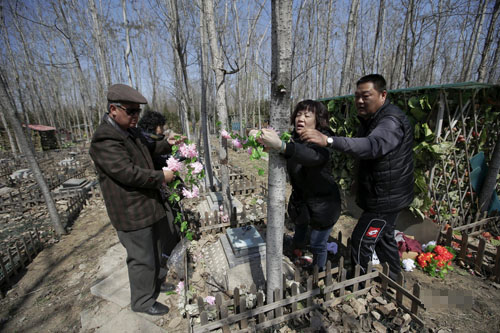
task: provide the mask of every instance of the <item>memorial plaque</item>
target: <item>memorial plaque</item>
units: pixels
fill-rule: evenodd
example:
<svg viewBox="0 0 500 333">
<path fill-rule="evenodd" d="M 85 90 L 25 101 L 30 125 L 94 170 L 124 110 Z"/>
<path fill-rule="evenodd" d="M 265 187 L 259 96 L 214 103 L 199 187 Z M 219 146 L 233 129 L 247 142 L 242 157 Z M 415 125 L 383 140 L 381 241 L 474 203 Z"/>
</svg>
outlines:
<svg viewBox="0 0 500 333">
<path fill-rule="evenodd" d="M 244 256 L 264 250 L 265 253 L 265 243 L 263 239 L 259 233 L 253 225 L 243 227 L 227 229 L 226 232 L 229 243 L 230 244 L 234 254 L 237 258 Z"/>
</svg>

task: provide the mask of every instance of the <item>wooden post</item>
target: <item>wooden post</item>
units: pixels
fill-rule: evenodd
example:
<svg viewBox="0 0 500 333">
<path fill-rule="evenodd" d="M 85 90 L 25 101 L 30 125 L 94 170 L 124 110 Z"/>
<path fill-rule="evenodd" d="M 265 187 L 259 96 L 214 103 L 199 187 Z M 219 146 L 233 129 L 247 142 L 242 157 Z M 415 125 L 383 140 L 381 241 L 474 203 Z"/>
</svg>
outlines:
<svg viewBox="0 0 500 333">
<path fill-rule="evenodd" d="M 28 257 L 30 263 L 32 261 L 32 257 L 30 251 L 29 251 L 27 243 L 24 235 L 23 234 L 22 239 L 25 249 L 25 251 Z"/>
<path fill-rule="evenodd" d="M 398 288 L 396 288 L 397 292 L 396 293 L 396 301 L 398 305 L 402 305 L 403 295 L 400 289 Z M 404 288 L 404 277 L 402 272 L 400 271 L 398 274 L 397 278 L 397 282 L 400 286 Z"/>
<path fill-rule="evenodd" d="M 366 272 L 367 274 L 372 272 L 373 268 L 373 266 L 372 261 L 369 261 L 367 266 L 367 270 Z M 370 279 L 365 281 L 365 288 L 369 287 L 371 284 L 372 279 Z"/>
<path fill-rule="evenodd" d="M 344 256 L 340 257 L 338 267 L 338 273 L 337 282 L 340 282 L 341 280 L 341 274 L 344 269 L 344 257 L 342 257 Z"/>
<path fill-rule="evenodd" d="M 495 259 L 495 264 L 494 268 L 495 276 L 495 280 L 497 283 L 500 282 L 500 246 L 497 246 L 497 249 Z"/>
<path fill-rule="evenodd" d="M 239 312 L 242 313 L 246 311 L 247 310 L 246 305 L 246 300 L 245 296 L 242 296 L 239 301 Z M 248 327 L 248 322 L 246 318 L 245 318 L 240 321 L 240 328 L 243 329 Z"/>
<path fill-rule="evenodd" d="M 12 272 L 15 274 L 17 274 L 17 267 L 15 263 L 9 247 L 7 245 L 7 251 L 8 257 L 11 267 Z"/>
<path fill-rule="evenodd" d="M 382 280 L 381 288 L 383 293 L 386 294 L 387 292 L 388 282 L 384 277 Z M 389 274 L 389 266 L 387 262 L 386 262 L 382 264 L 383 268 L 383 272 L 388 278 Z"/>
<path fill-rule="evenodd" d="M 20 248 L 17 242 L 17 240 L 15 240 L 15 243 L 16 251 L 18 255 L 20 263 L 22 268 L 24 269 L 26 268 L 23 257 L 22 257 Z"/>
<path fill-rule="evenodd" d="M 446 234 L 445 245 L 447 246 L 451 246 L 451 242 L 453 237 L 453 228 L 451 227 L 450 226 L 446 232 Z"/>
<path fill-rule="evenodd" d="M 313 290 L 313 277 L 309 277 L 307 280 L 307 290 L 308 292 Z M 306 306 L 308 307 L 312 306 L 313 300 L 312 296 L 307 298 Z"/>
<path fill-rule="evenodd" d="M 459 259 L 465 262 L 467 253 L 468 240 L 468 236 L 466 230 L 462 231 L 461 236 L 462 237 L 461 242 L 460 248 Z"/>
<path fill-rule="evenodd" d="M 4 265 L 3 253 L 1 251 L 0 254 L 0 269 L 1 269 L 7 283 L 10 284 L 10 277 L 7 271 L 5 266 Z"/>
<path fill-rule="evenodd" d="M 216 293 L 216 317 L 217 319 L 221 319 L 221 307 L 223 302 L 222 301 L 222 296 L 219 292 L 217 295 Z"/>
<path fill-rule="evenodd" d="M 316 265 L 314 265 L 313 268 L 313 286 L 316 287 L 318 286 L 319 276 L 318 278 L 319 271 L 319 267 Z"/>
<path fill-rule="evenodd" d="M 485 245 L 485 241 L 482 237 L 479 242 L 478 250 L 475 262 L 475 271 L 479 273 L 481 273 L 481 268 L 484 255 Z"/>
<path fill-rule="evenodd" d="M 259 291 L 257 294 L 257 308 L 262 307 L 264 304 L 264 295 L 262 291 Z M 263 323 L 266 319 L 264 313 L 260 313 L 258 316 L 258 323 Z"/>
<path fill-rule="evenodd" d="M 292 296 L 294 296 L 298 295 L 298 283 L 293 283 L 292 286 Z M 298 306 L 296 305 L 298 304 L 297 302 L 293 302 L 291 308 L 291 312 L 293 312 L 297 311 Z"/>
<path fill-rule="evenodd" d="M 355 266 L 355 271 L 354 278 L 356 278 L 360 276 L 360 270 L 361 268 L 359 264 L 358 264 L 356 265 Z M 356 292 L 358 290 L 359 284 L 357 281 L 353 286 L 353 292 Z"/>
<path fill-rule="evenodd" d="M 340 276 L 340 282 L 342 282 L 346 280 L 347 273 L 346 269 L 342 269 Z M 345 295 L 345 288 L 344 286 L 340 288 L 339 292 L 339 296 L 341 297 Z"/>
<path fill-rule="evenodd" d="M 281 296 L 281 292 L 279 288 L 276 288 L 274 291 L 274 300 L 275 302 L 279 302 L 282 298 Z M 279 306 L 275 308 L 274 317 L 277 318 L 281 317 L 283 314 L 282 308 L 283 307 Z"/>
<path fill-rule="evenodd" d="M 326 288 L 332 285 L 333 283 L 332 279 L 331 266 L 331 262 L 328 260 L 326 264 L 325 279 L 325 286 Z M 327 292 L 326 294 L 325 292 L 324 299 L 325 301 L 329 301 L 331 298 L 331 292 Z"/>
<path fill-rule="evenodd" d="M 235 314 L 240 313 L 239 309 L 240 301 L 240 295 L 239 290 L 236 286 L 234 289 L 233 296 L 233 300 L 234 310 Z"/>
<path fill-rule="evenodd" d="M 418 303 L 413 300 L 412 299 L 411 306 L 411 313 L 415 315 L 419 314 L 418 313 Z M 413 295 L 418 298 L 420 297 L 420 285 L 417 283 L 415 283 L 413 287 Z"/>
</svg>

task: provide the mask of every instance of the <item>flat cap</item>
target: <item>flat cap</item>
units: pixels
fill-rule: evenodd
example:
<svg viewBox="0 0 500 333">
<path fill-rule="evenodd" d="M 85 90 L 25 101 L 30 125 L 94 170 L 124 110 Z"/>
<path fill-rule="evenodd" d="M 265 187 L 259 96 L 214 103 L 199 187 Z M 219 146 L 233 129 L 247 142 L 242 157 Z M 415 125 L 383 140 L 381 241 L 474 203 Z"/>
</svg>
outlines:
<svg viewBox="0 0 500 333">
<path fill-rule="evenodd" d="M 145 97 L 135 89 L 127 85 L 121 84 L 114 84 L 108 88 L 107 99 L 110 102 L 126 102 L 142 104 L 146 104 L 148 103 Z"/>
</svg>

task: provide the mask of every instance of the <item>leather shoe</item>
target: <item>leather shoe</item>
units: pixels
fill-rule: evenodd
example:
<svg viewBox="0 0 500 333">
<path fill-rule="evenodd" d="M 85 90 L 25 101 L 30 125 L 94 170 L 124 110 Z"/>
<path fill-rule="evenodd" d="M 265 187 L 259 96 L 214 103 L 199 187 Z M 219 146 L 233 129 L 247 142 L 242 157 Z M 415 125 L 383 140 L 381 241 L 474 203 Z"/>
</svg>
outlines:
<svg viewBox="0 0 500 333">
<path fill-rule="evenodd" d="M 155 302 L 148 310 L 144 311 L 144 313 L 155 316 L 159 315 L 163 315 L 167 313 L 168 313 L 169 309 L 167 306 L 161 303 L 157 302 Z"/>
<path fill-rule="evenodd" d="M 165 292 L 174 291 L 176 288 L 175 284 L 164 282 L 160 285 L 160 292 Z"/>
</svg>

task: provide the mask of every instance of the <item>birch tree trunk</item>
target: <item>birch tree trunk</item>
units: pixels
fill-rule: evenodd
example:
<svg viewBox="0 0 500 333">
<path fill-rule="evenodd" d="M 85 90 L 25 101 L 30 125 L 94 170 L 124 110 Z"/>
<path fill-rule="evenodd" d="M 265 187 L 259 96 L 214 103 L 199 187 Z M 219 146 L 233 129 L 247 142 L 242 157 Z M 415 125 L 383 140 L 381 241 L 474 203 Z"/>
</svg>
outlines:
<svg viewBox="0 0 500 333">
<path fill-rule="evenodd" d="M 221 129 L 230 130 L 228 126 L 228 120 L 226 100 L 225 70 L 222 56 L 218 44 L 218 36 L 216 32 L 214 12 L 214 4 L 213 0 L 205 0 L 203 3 L 203 10 L 207 31 L 207 36 L 209 41 L 212 57 L 212 68 L 215 74 L 216 84 L 216 109 L 218 114 L 218 118 L 221 125 Z M 224 209 L 233 221 L 230 198 L 229 175 L 228 162 L 227 139 L 220 136 L 219 159 L 221 174 L 222 193 L 224 204 Z"/>
<path fill-rule="evenodd" d="M 46 203 L 52 223 L 56 232 L 59 236 L 67 233 L 66 232 L 60 220 L 55 203 L 52 197 L 49 189 L 37 162 L 34 153 L 29 147 L 28 142 L 24 134 L 20 123 L 15 114 L 15 105 L 14 101 L 8 92 L 9 91 L 7 81 L 4 75 L 3 69 L 0 68 L 0 99 L 4 105 L 8 120 L 17 137 L 22 148 L 22 152 L 26 157 L 29 166 L 39 186 Z"/>
<path fill-rule="evenodd" d="M 354 54 L 356 35 L 357 27 L 358 11 L 360 0 L 352 0 L 350 9 L 349 18 L 346 35 L 346 41 L 344 57 L 344 62 L 341 75 L 341 79 L 339 88 L 338 95 L 343 95 L 350 91 L 352 82 L 353 75 L 352 70 L 353 70 Z"/>
<path fill-rule="evenodd" d="M 292 36 L 292 2 L 287 0 L 271 0 L 271 9 L 272 31 L 271 35 L 272 45 L 271 94 L 270 125 L 281 132 L 287 130 L 290 111 L 291 78 Z M 268 191 L 268 207 L 266 241 L 266 263 L 267 297 L 268 303 L 273 300 L 273 293 L 276 288 L 283 290 L 282 282 L 283 238 L 285 206 L 286 164 L 284 158 L 274 151 L 269 158 Z"/>
<path fill-rule="evenodd" d="M 500 4 L 500 0 L 496 0 L 495 3 L 493 12 L 490 21 L 486 38 L 484 43 L 483 50 L 481 56 L 481 60 L 478 69 L 478 81 L 481 82 L 485 81 L 486 77 L 486 72 L 488 57 L 493 39 L 494 32 L 496 24 L 500 11 L 499 12 Z"/>
</svg>

